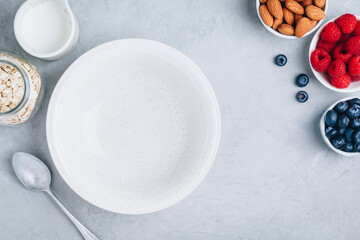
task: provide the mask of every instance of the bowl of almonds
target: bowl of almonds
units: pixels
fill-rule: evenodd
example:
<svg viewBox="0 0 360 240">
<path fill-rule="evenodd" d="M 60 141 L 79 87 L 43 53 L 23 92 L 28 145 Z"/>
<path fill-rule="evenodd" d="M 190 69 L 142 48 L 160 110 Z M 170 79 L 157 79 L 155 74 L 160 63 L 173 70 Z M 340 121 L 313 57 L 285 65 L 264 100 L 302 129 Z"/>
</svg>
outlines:
<svg viewBox="0 0 360 240">
<path fill-rule="evenodd" d="M 328 0 L 256 0 L 256 6 L 258 15 L 260 20 L 265 27 L 267 29 L 272 33 L 277 36 L 288 39 L 296 39 L 304 37 L 311 34 L 313 32 L 320 26 L 326 16 L 328 5 Z"/>
</svg>

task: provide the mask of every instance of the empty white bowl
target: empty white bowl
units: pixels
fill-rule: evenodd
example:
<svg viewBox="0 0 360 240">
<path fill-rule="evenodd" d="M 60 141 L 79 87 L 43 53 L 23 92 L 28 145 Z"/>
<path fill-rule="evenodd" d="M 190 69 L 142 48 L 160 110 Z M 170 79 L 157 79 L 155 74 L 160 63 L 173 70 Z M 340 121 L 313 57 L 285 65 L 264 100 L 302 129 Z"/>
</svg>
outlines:
<svg viewBox="0 0 360 240">
<path fill-rule="evenodd" d="M 342 89 L 337 88 L 331 85 L 330 81 L 330 77 L 326 73 L 322 73 L 318 72 L 312 67 L 310 59 L 311 57 L 311 53 L 316 49 L 317 43 L 320 38 L 320 35 L 326 25 L 331 22 L 334 22 L 338 17 L 332 19 L 322 26 L 317 32 L 314 36 L 311 42 L 309 49 L 309 63 L 312 70 L 316 78 L 326 87 L 332 90 L 337 92 L 348 93 L 355 92 L 360 90 L 360 81 L 354 82 L 352 82 L 348 88 Z M 357 16 L 357 19 L 360 20 L 360 17 Z"/>
<path fill-rule="evenodd" d="M 158 211 L 171 206 L 188 196 L 201 182 L 209 170 L 215 158 L 220 138 L 221 119 L 216 97 L 207 79 L 198 67 L 187 57 L 173 48 L 158 42 L 142 39 L 123 39 L 100 45 L 84 54 L 69 67 L 59 81 L 52 95 L 47 114 L 47 140 L 54 164 L 65 181 L 80 196 L 91 203 L 109 211 L 125 214 L 142 214 Z"/>
<path fill-rule="evenodd" d="M 353 97 L 347 97 L 337 101 L 338 102 L 333 103 L 330 107 L 326 109 L 322 116 L 320 120 L 320 129 L 321 135 L 324 141 L 330 149 L 339 154 L 343 156 L 350 157 L 359 155 L 360 153 L 352 152 L 351 153 L 342 151 L 342 150 L 337 149 L 334 147 L 326 136 L 325 131 L 325 118 L 326 114 L 328 111 L 333 109 L 339 102 L 346 101 L 350 100 L 354 98 L 359 98 L 355 96 L 351 96 Z"/>
<path fill-rule="evenodd" d="M 256 8 L 259 19 L 263 25 L 268 31 L 277 36 L 280 37 L 287 39 L 300 39 L 295 36 L 291 36 L 285 35 L 275 30 L 271 27 L 267 26 L 263 21 L 260 15 L 259 9 L 260 5 L 261 5 L 260 0 L 256 0 Z M 324 20 L 325 19 L 323 19 L 319 21 L 315 27 L 305 34 L 302 38 L 303 38 L 311 34 L 318 29 Z M 327 0 L 325 5 L 324 10 L 325 14 L 327 14 L 328 6 L 328 0 Z"/>
</svg>

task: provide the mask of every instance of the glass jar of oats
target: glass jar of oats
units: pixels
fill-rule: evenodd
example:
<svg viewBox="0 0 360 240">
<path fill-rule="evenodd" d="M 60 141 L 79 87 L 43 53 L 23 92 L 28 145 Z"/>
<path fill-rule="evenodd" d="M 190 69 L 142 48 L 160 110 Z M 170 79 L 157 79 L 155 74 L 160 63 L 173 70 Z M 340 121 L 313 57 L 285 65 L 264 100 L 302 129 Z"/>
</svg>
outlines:
<svg viewBox="0 0 360 240">
<path fill-rule="evenodd" d="M 30 119 L 37 111 L 41 103 L 44 92 L 44 87 L 38 69 L 28 61 L 6 52 L 0 52 L 0 125 L 5 125 L 10 126 L 23 123 Z"/>
</svg>

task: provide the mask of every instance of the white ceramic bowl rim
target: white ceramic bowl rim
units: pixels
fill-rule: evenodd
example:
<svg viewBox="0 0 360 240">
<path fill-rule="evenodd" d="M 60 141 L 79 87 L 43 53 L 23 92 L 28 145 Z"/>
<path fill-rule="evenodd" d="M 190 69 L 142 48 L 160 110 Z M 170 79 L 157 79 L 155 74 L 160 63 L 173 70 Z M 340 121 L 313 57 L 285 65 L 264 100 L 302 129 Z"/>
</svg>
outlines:
<svg viewBox="0 0 360 240">
<path fill-rule="evenodd" d="M 321 84 L 330 89 L 337 92 L 346 93 L 350 93 L 355 92 L 360 90 L 360 81 L 358 82 L 352 82 L 348 88 L 342 89 L 337 88 L 331 85 L 331 83 L 329 82 L 327 74 L 318 72 L 312 67 L 311 62 L 311 56 L 312 52 L 316 49 L 317 43 L 320 38 L 320 35 L 323 30 L 328 23 L 333 22 L 338 18 L 341 16 L 339 16 L 332 19 L 327 22 L 317 31 L 312 40 L 309 47 L 309 55 L 308 59 L 310 67 L 315 76 Z M 359 19 L 360 21 L 360 16 L 356 16 L 358 21 Z"/>
<path fill-rule="evenodd" d="M 300 39 L 295 36 L 290 36 L 282 34 L 276 30 L 266 25 L 263 21 L 260 15 L 259 9 L 260 5 L 261 5 L 260 0 L 256 0 L 256 6 L 258 17 L 261 22 L 266 29 L 273 34 L 279 37 L 285 38 L 286 39 L 290 39 L 294 40 L 295 39 Z M 305 34 L 302 38 L 303 38 L 311 34 L 319 28 L 324 20 L 325 20 L 325 18 L 321 20 L 320 20 L 315 27 Z M 328 2 L 327 0 L 324 10 L 325 14 L 327 14 L 328 8 Z"/>
<path fill-rule="evenodd" d="M 57 0 L 26 0 L 20 7 L 17 12 L 15 16 L 14 25 L 14 30 L 15 36 L 21 47 L 27 52 L 31 55 L 35 56 L 36 57 L 44 59 L 48 59 L 59 56 L 65 52 L 71 47 L 72 41 L 76 34 L 76 20 L 74 15 L 68 3 L 68 1 L 60 1 L 67 5 L 66 9 L 65 10 L 69 17 L 71 25 L 70 33 L 67 40 L 63 46 L 57 50 L 51 53 L 39 53 L 34 51 L 30 48 L 28 46 L 23 40 L 21 33 L 21 25 L 24 13 L 31 7 L 31 5 L 37 2 L 44 1 L 52 1 L 61 2 Z"/>
<path fill-rule="evenodd" d="M 334 103 L 329 107 L 327 108 L 321 117 L 320 122 L 320 131 L 323 139 L 330 149 L 339 154 L 348 157 L 350 157 L 359 155 L 360 153 L 356 153 L 352 152 L 351 153 L 342 151 L 342 150 L 337 149 L 334 147 L 326 136 L 325 129 L 325 117 L 328 111 L 332 110 L 339 102 L 347 101 L 356 98 L 360 98 L 357 96 L 353 96 L 351 97 L 347 97 L 339 100 Z"/>
</svg>

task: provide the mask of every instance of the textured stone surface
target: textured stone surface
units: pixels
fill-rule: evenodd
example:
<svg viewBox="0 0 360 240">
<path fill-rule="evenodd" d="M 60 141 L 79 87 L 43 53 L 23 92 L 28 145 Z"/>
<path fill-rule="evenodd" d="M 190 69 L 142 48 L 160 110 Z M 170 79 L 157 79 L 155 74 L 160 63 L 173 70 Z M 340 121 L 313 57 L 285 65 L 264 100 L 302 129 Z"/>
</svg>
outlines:
<svg viewBox="0 0 360 240">
<path fill-rule="evenodd" d="M 14 152 L 25 151 L 36 155 L 45 161 L 54 175 L 53 187 L 61 199 L 78 218 L 102 240 L 125 239 L 188 239 L 261 239 L 266 240 L 293 239 L 357 239 L 360 234 L 360 195 L 359 191 L 360 173 L 360 156 L 348 159 L 335 154 L 324 144 L 319 133 L 318 121 L 325 108 L 336 100 L 347 95 L 332 92 L 321 85 L 310 72 L 307 60 L 310 37 L 296 41 L 284 40 L 272 35 L 263 28 L 257 17 L 254 0 L 103 0 L 71 0 L 70 3 L 80 23 L 80 38 L 74 52 L 59 61 L 48 62 L 33 58 L 24 52 L 17 43 L 13 31 L 13 21 L 16 10 L 23 1 L 19 0 L 0 0 L 0 50 L 9 51 L 22 56 L 38 66 L 46 83 L 46 95 L 40 111 L 29 123 L 15 128 L 0 127 L 0 239 L 14 240 L 81 239 L 80 235 L 61 211 L 45 195 L 31 192 L 22 187 L 14 175 L 10 165 L 10 158 Z M 136 37 L 157 40 L 173 46 L 186 54 L 196 62 L 208 77 L 218 97 L 222 115 L 222 140 L 215 164 L 204 182 L 187 198 L 175 206 L 157 213 L 135 216 L 121 215 L 107 212 L 93 206 L 78 197 L 61 179 L 50 158 L 45 137 L 45 123 L 46 111 L 52 90 L 63 72 L 76 58 L 93 47 L 111 40 Z M 346 12 L 359 13 L 360 6 L 356 0 L 343 1 L 331 1 L 327 20 Z M 296 102 L 295 95 L 299 90 L 294 83 L 294 77 L 304 71 L 312 78 L 306 89 L 311 97 L 305 105 Z M 281 69 L 273 64 L 273 57 L 279 53 L 287 54 L 289 63 Z"/>
</svg>

